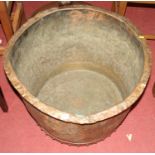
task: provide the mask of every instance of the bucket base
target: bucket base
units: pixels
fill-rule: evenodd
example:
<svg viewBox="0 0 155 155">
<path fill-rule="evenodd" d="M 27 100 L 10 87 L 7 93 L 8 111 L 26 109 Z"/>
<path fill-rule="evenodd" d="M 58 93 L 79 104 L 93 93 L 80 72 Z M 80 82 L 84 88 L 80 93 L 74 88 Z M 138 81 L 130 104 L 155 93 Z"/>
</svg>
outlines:
<svg viewBox="0 0 155 155">
<path fill-rule="evenodd" d="M 52 76 L 45 82 L 43 86 L 40 90 L 37 97 L 43 102 L 50 106 L 54 107 L 62 111 L 74 114 L 85 115 L 89 115 L 97 113 L 109 108 L 122 101 L 123 100 L 122 95 L 119 89 L 115 83 L 107 76 L 103 74 L 91 70 L 79 69 L 75 70 L 65 71 L 61 73 L 54 76 L 55 77 Z"/>
</svg>

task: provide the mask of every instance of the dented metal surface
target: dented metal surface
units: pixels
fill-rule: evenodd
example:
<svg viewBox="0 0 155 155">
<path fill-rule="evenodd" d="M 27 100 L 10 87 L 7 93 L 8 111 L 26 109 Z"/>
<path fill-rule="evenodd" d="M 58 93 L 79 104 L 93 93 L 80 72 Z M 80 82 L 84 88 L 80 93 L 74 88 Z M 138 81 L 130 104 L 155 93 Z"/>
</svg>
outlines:
<svg viewBox="0 0 155 155">
<path fill-rule="evenodd" d="M 139 38 L 140 34 L 132 24 L 127 20 L 111 12 L 94 7 L 78 5 L 79 6 L 71 6 L 60 8 L 54 8 L 43 12 L 30 19 L 15 35 L 9 43 L 4 66 L 7 76 L 15 88 L 23 98 L 26 106 L 28 110 L 37 123 L 53 137 L 63 142 L 80 145 L 94 143 L 105 138 L 115 130 L 125 118 L 131 107 L 143 92 L 146 86 L 150 73 L 151 65 L 150 52 L 143 38 Z"/>
</svg>

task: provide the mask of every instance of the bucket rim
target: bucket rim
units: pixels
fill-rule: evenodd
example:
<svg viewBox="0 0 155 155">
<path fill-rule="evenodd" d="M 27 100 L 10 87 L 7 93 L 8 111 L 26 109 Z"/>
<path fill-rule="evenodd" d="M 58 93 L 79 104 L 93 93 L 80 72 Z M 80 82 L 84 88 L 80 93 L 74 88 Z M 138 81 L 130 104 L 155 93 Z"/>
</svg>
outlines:
<svg viewBox="0 0 155 155">
<path fill-rule="evenodd" d="M 83 5 L 70 5 L 72 6 L 58 7 L 52 8 L 44 11 L 37 14 L 33 17 L 31 18 L 24 24 L 21 27 L 14 35 L 10 40 L 7 45 L 4 57 L 4 69 L 7 76 L 7 77 L 15 89 L 27 102 L 40 111 L 45 114 L 56 119 L 66 122 L 69 122 L 79 124 L 90 124 L 110 118 L 126 110 L 133 105 L 136 101 L 142 94 L 146 86 L 150 76 L 152 63 L 151 52 L 146 42 L 145 38 L 140 37 L 138 36 L 142 36 L 141 34 L 133 24 L 127 19 L 117 14 L 104 9 L 93 6 Z M 132 32 L 137 39 L 141 44 L 143 49 L 142 51 L 144 55 L 144 63 L 143 72 L 139 81 L 132 92 L 121 102 L 114 106 L 103 111 L 87 116 L 75 114 L 73 114 L 61 111 L 53 107 L 47 105 L 42 102 L 36 97 L 31 94 L 18 78 L 16 75 L 14 70 L 8 58 L 9 53 L 19 37 L 22 35 L 25 30 L 26 30 L 42 18 L 58 11 L 68 10 L 72 10 L 75 9 L 86 9 L 92 11 L 96 11 L 101 13 L 106 14 L 124 23 Z"/>
</svg>

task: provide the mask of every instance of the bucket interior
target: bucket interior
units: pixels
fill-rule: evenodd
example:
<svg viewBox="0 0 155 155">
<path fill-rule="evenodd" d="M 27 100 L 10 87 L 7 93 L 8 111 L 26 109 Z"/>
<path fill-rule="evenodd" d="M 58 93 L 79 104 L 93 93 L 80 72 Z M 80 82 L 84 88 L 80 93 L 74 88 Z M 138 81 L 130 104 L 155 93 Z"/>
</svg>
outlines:
<svg viewBox="0 0 155 155">
<path fill-rule="evenodd" d="M 40 99 L 43 103 L 62 111 L 74 114 L 84 115 L 88 116 L 105 110 L 122 102 L 125 98 L 129 96 L 139 81 L 143 72 L 144 62 L 144 56 L 141 44 L 132 33 L 132 32 L 126 24 L 111 16 L 94 10 L 84 9 L 60 10 L 42 18 L 31 26 L 18 38 L 9 55 L 9 59 L 18 79 L 22 82 L 31 94 Z"/>
</svg>

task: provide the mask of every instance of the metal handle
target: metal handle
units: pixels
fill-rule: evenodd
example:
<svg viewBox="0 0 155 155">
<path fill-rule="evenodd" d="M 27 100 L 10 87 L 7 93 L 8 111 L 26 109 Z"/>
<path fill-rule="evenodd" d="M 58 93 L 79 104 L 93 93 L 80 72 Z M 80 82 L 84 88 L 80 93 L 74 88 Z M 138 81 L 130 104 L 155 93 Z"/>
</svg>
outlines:
<svg viewBox="0 0 155 155">
<path fill-rule="evenodd" d="M 155 35 L 141 35 L 138 37 L 144 39 L 144 38 L 148 40 L 155 40 Z"/>
</svg>

